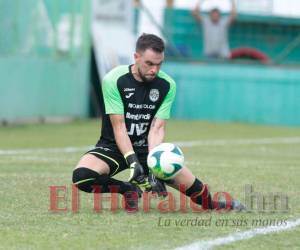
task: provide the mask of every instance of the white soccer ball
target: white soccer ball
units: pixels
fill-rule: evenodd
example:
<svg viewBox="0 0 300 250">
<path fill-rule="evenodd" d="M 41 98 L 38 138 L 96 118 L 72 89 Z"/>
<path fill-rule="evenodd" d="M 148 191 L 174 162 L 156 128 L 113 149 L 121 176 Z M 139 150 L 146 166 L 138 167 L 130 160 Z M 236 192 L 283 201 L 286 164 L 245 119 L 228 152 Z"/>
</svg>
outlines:
<svg viewBox="0 0 300 250">
<path fill-rule="evenodd" d="M 160 179 L 165 180 L 171 179 L 177 175 L 179 173 L 183 166 L 184 162 L 184 156 L 180 148 L 175 145 L 171 143 L 162 143 L 151 150 L 148 155 L 147 159 L 147 163 L 149 168 L 154 175 Z"/>
</svg>

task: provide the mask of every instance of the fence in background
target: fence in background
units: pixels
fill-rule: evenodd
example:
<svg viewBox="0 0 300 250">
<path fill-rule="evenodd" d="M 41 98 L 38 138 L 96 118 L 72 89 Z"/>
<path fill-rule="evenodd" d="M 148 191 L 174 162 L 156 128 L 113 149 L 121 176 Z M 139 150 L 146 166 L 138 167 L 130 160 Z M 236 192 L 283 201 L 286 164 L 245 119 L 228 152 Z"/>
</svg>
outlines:
<svg viewBox="0 0 300 250">
<path fill-rule="evenodd" d="M 250 47 L 261 51 L 271 59 L 272 64 L 262 65 L 257 61 L 236 61 L 232 60 L 224 61 L 207 61 L 203 59 L 202 48 L 202 30 L 192 17 L 190 10 L 174 9 L 165 9 L 164 30 L 173 47 L 177 48 L 177 52 L 181 53 L 180 61 L 174 54 L 169 54 L 169 62 L 164 66 L 165 70 L 173 76 L 177 83 L 178 92 L 173 111 L 173 117 L 181 119 L 201 119 L 217 121 L 232 121 L 279 125 L 300 126 L 300 72 L 299 68 L 300 48 L 300 19 L 260 16 L 240 15 L 230 29 L 230 42 L 231 48 L 244 47 Z"/>
<path fill-rule="evenodd" d="M 264 16 L 259 16 L 239 14 L 237 19 L 231 27 L 229 33 L 230 48 L 249 47 L 254 48 L 259 50 L 268 56 L 269 58 L 277 63 L 286 64 L 299 64 L 300 52 L 300 19 L 291 18 Z M 178 50 L 182 52 L 186 59 L 199 60 L 203 58 L 203 41 L 201 25 L 197 24 L 191 14 L 191 10 L 175 9 L 166 9 L 165 12 L 164 25 L 164 29 L 169 38 Z"/>
<path fill-rule="evenodd" d="M 74 0 L 14 0 L 10 1 L 0 0 L 0 120 L 8 120 L 53 117 L 87 117 L 89 109 L 89 83 L 90 37 L 89 33 L 90 1 Z M 298 67 L 276 66 L 266 65 L 210 62 L 206 63 L 191 63 L 167 61 L 163 68 L 177 81 L 178 89 L 172 117 L 184 119 L 201 119 L 219 121 L 232 121 L 300 126 L 300 72 Z M 273 58 L 281 58 L 283 64 L 299 64 L 300 53 L 296 35 L 300 33 L 299 20 L 282 18 L 270 19 L 263 17 L 254 19 L 250 16 L 241 16 L 231 30 L 231 45 L 256 47 Z M 165 28 L 174 44 L 187 54 L 188 59 L 202 59 L 201 31 L 187 10 L 166 10 Z"/>
</svg>

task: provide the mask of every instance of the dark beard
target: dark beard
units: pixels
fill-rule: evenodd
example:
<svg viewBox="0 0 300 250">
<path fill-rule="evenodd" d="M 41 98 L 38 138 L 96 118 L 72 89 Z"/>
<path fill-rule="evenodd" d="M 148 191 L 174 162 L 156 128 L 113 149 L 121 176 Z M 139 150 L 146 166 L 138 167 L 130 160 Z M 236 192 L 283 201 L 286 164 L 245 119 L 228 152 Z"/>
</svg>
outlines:
<svg viewBox="0 0 300 250">
<path fill-rule="evenodd" d="M 151 79 L 151 80 L 146 78 L 141 72 L 139 68 L 137 69 L 138 71 L 139 77 L 141 78 L 143 82 L 150 82 L 155 78 Z"/>
</svg>

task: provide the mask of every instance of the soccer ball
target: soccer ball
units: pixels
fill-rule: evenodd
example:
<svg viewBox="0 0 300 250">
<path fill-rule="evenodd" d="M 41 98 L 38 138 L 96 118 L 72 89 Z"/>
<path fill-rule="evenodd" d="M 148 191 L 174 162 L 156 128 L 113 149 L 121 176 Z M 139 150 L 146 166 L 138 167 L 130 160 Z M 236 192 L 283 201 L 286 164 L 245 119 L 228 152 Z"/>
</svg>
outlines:
<svg viewBox="0 0 300 250">
<path fill-rule="evenodd" d="M 182 152 L 180 148 L 175 145 L 171 143 L 162 143 L 151 150 L 148 155 L 147 159 L 147 163 L 149 168 L 154 175 L 158 178 L 164 180 L 172 179 L 174 177 L 179 173 L 183 166 L 184 162 L 184 157 Z"/>
</svg>

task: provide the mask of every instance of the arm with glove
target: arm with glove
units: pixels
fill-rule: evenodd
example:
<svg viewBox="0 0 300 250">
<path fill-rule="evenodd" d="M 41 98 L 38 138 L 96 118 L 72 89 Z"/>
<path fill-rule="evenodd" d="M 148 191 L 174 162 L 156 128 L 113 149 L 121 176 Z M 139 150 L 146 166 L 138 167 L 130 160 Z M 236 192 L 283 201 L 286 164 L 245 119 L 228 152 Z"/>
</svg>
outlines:
<svg viewBox="0 0 300 250">
<path fill-rule="evenodd" d="M 165 133 L 165 124 L 166 124 L 165 120 L 157 118 L 154 118 L 151 124 L 151 127 L 148 136 L 148 146 L 149 152 L 156 146 L 162 143 L 164 139 Z M 149 171 L 148 180 L 149 183 L 151 187 L 145 190 L 147 191 L 151 191 L 155 193 L 158 193 L 159 196 L 167 196 L 167 190 L 164 182 L 157 178 Z"/>
<path fill-rule="evenodd" d="M 119 149 L 124 156 L 125 159 L 130 169 L 130 173 L 129 182 L 130 182 L 141 187 L 147 187 L 150 185 L 147 182 L 142 165 L 140 164 L 136 154 L 135 153 L 133 149 L 132 144 L 128 135 L 125 122 L 124 115 L 110 115 L 110 119 L 112 124 L 113 129 L 115 138 Z"/>
</svg>

